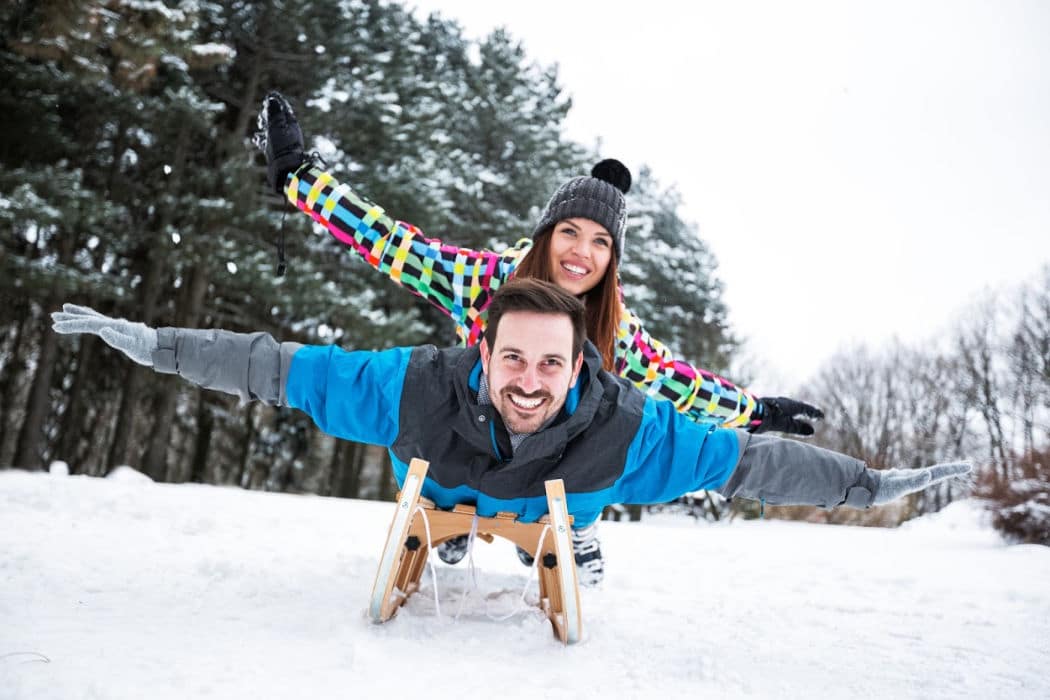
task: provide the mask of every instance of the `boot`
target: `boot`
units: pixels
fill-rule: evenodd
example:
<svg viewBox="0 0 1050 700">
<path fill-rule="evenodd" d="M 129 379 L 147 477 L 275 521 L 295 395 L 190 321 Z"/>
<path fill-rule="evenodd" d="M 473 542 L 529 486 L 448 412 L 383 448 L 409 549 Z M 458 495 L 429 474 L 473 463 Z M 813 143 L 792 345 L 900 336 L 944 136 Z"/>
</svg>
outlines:
<svg viewBox="0 0 1050 700">
<path fill-rule="evenodd" d="M 572 541 L 578 581 L 580 585 L 587 587 L 594 587 L 601 583 L 604 577 L 604 562 L 597 537 L 597 522 L 585 527 L 572 529 Z M 526 566 L 533 566 L 533 555 L 518 546 L 516 550 L 519 560 Z"/>
<path fill-rule="evenodd" d="M 439 559 L 443 562 L 450 565 L 454 565 L 458 563 L 467 555 L 469 540 L 469 535 L 461 535 L 441 542 L 436 548 Z"/>
<path fill-rule="evenodd" d="M 587 587 L 594 587 L 600 584 L 604 578 L 604 563 L 597 534 L 597 522 L 588 526 L 572 530 L 572 541 L 579 585 Z"/>
</svg>

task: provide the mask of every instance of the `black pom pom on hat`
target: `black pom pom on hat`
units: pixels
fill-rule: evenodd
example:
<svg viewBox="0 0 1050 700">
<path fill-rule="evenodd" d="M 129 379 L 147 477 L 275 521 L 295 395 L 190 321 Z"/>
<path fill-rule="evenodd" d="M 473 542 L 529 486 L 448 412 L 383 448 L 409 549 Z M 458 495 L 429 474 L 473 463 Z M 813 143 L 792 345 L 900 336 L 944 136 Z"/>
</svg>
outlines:
<svg viewBox="0 0 1050 700">
<path fill-rule="evenodd" d="M 632 178 L 630 172 L 624 164 L 615 159 L 605 159 L 594 165 L 591 171 L 591 176 L 609 183 L 618 189 L 625 195 L 629 192 L 632 182 Z"/>
</svg>

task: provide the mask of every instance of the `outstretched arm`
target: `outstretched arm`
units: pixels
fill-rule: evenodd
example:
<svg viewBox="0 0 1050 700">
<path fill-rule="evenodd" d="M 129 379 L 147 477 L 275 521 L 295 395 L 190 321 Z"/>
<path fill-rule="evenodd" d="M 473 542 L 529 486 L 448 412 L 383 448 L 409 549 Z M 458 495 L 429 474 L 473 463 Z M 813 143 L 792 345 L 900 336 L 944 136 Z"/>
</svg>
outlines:
<svg viewBox="0 0 1050 700">
<path fill-rule="evenodd" d="M 52 313 L 53 329 L 60 334 L 92 333 L 99 336 L 112 347 L 121 351 L 134 361 L 162 373 L 176 374 L 199 386 L 239 396 L 242 401 L 257 400 L 273 405 L 285 405 L 284 382 L 292 356 L 302 346 L 297 343 L 279 343 L 268 334 L 259 332 L 247 334 L 218 330 L 201 330 L 178 328 L 154 329 L 144 324 L 106 316 L 90 308 L 71 304 L 64 304 L 63 311 Z"/>
<path fill-rule="evenodd" d="M 881 505 L 955 477 L 964 476 L 972 470 L 971 463 L 963 461 L 939 464 L 927 468 L 875 470 L 870 468 L 861 460 L 836 452 L 797 441 L 765 436 L 741 436 L 741 451 L 740 458 L 731 476 L 717 491 L 727 498 L 738 497 L 764 501 L 771 505 L 812 505 L 829 509 L 841 505 L 859 508 Z"/>
<path fill-rule="evenodd" d="M 323 170 L 313 165 L 308 165 L 288 176 L 285 192 L 291 203 L 326 228 L 332 236 L 348 247 L 362 260 L 406 289 L 425 299 L 451 317 L 465 334 L 468 345 L 478 342 L 483 327 L 478 319 L 488 304 L 490 295 L 509 277 L 531 245 L 527 240 L 501 254 L 490 251 L 479 251 L 446 244 L 438 239 L 425 237 L 416 226 L 391 219 L 379 206 L 364 198 Z"/>
<path fill-rule="evenodd" d="M 53 329 L 60 334 L 94 333 L 136 362 L 162 373 L 173 373 L 201 387 L 238 395 L 242 401 L 259 400 L 271 405 L 285 405 L 305 411 L 327 434 L 361 442 L 390 446 L 396 437 L 401 388 L 411 349 L 397 348 L 376 352 L 347 352 L 333 346 L 307 346 L 290 342 L 280 343 L 266 333 L 236 333 L 228 331 L 169 328 L 154 329 L 140 323 L 109 317 L 85 307 L 65 303 L 62 311 L 53 313 Z"/>
<path fill-rule="evenodd" d="M 469 344 L 478 343 L 483 327 L 480 316 L 488 304 L 489 296 L 511 273 L 530 246 L 526 240 L 502 254 L 456 247 L 425 236 L 417 227 L 393 219 L 379 206 L 363 197 L 319 167 L 305 153 L 303 135 L 290 103 L 277 92 L 270 92 L 263 101 L 256 141 L 267 158 L 267 179 L 273 189 L 328 230 L 331 235 L 345 245 L 375 269 L 452 317 L 462 340 Z"/>
<path fill-rule="evenodd" d="M 670 349 L 650 335 L 643 326 L 641 320 L 621 302 L 621 316 L 617 339 L 617 373 L 631 381 L 653 399 L 671 400 L 679 412 L 700 423 L 715 423 L 727 428 L 746 425 L 755 408 L 757 399 L 749 392 L 714 374 L 674 357 Z"/>
<path fill-rule="evenodd" d="M 726 498 L 739 497 L 775 505 L 811 505 L 829 509 L 842 505 L 861 508 L 884 504 L 949 479 L 970 473 L 971 465 L 966 462 L 945 463 L 922 469 L 873 470 L 860 459 L 798 441 L 711 427 L 705 429 L 669 409 L 667 403 L 647 400 L 640 427 L 629 448 L 623 476 L 616 484 L 615 497 L 623 502 L 642 503 L 667 502 L 685 493 L 712 488 Z"/>
<path fill-rule="evenodd" d="M 621 317 L 617 340 L 617 371 L 653 398 L 671 400 L 680 412 L 697 423 L 712 423 L 724 427 L 746 427 L 752 432 L 776 431 L 800 435 L 813 435 L 813 427 L 807 420 L 823 418 L 823 412 L 809 404 L 785 398 L 757 398 L 747 390 L 711 372 L 674 357 L 670 349 L 647 333 L 639 318 L 621 302 Z"/>
</svg>

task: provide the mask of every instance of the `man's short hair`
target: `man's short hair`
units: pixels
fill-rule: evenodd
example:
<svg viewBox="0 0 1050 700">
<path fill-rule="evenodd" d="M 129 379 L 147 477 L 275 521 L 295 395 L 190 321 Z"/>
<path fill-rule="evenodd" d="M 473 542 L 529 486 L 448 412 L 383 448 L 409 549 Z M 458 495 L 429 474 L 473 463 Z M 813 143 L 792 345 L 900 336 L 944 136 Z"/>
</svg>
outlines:
<svg viewBox="0 0 1050 700">
<path fill-rule="evenodd" d="M 556 315 L 565 315 L 569 317 L 573 330 L 572 359 L 577 358 L 586 339 L 585 312 L 583 303 L 574 296 L 552 283 L 531 279 L 514 279 L 502 285 L 495 293 L 487 311 L 487 324 L 484 336 L 490 349 L 494 349 L 500 321 L 504 314 L 517 311 L 525 311 Z"/>
</svg>

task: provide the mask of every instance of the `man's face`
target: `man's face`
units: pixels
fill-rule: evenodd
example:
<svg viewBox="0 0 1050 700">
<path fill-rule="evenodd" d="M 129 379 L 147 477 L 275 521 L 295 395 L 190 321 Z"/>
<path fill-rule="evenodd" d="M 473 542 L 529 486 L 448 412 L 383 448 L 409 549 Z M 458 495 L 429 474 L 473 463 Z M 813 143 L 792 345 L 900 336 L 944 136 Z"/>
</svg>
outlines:
<svg viewBox="0 0 1050 700">
<path fill-rule="evenodd" d="M 570 388 L 575 385 L 582 363 L 582 353 L 576 358 L 572 357 L 573 328 L 569 316 L 525 311 L 507 312 L 500 320 L 494 347 L 490 349 L 484 340 L 479 348 L 489 385 L 491 400 L 508 428 L 514 433 L 532 433 L 561 410 Z"/>
</svg>

